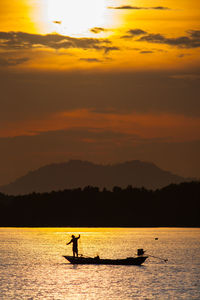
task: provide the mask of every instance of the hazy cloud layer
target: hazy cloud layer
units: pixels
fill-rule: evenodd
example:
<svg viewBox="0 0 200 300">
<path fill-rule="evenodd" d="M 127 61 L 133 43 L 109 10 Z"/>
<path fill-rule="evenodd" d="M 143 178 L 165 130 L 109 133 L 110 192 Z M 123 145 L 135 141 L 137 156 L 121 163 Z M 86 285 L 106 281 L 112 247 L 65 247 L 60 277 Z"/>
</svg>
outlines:
<svg viewBox="0 0 200 300">
<path fill-rule="evenodd" d="M 189 80 L 193 80 L 191 81 L 195 80 L 196 82 L 196 80 L 200 81 L 200 74 L 174 74 L 176 75 L 172 75 L 169 77 L 182 80 L 187 80 L 185 81 Z"/>
<path fill-rule="evenodd" d="M 48 35 L 33 34 L 22 32 L 0 32 L 0 48 L 2 49 L 11 50 L 16 49 L 14 50 L 38 48 L 46 47 L 58 50 L 61 49 L 77 48 L 86 49 L 104 50 L 106 52 L 113 50 L 118 50 L 118 48 L 111 45 L 111 42 L 107 39 L 82 38 L 74 38 L 57 34 L 46 34 Z"/>
<path fill-rule="evenodd" d="M 0 65 L 1 67 L 14 66 L 27 62 L 30 59 L 25 57 L 23 58 L 9 58 L 1 57 L 0 55 Z"/>
<path fill-rule="evenodd" d="M 1 78 L 0 87 L 1 91 L 0 122 L 35 119 L 35 117 L 40 118 L 53 113 L 69 110 L 80 109 L 94 109 L 97 111 L 106 111 L 107 109 L 114 108 L 116 112 L 125 113 L 132 111 L 145 113 L 147 112 L 180 114 L 194 116 L 200 116 L 200 102 L 197 96 L 200 94 L 200 87 L 199 80 L 191 80 L 184 77 L 178 80 L 172 77 L 177 75 L 177 73 L 165 72 L 150 72 L 146 73 L 141 72 L 101 73 L 72 72 L 54 73 L 43 72 L 41 73 L 30 73 L 26 72 L 16 73 L 12 73 L 8 71 L 2 71 L 0 74 Z M 199 78 L 199 72 L 187 72 L 194 78 Z"/>
</svg>

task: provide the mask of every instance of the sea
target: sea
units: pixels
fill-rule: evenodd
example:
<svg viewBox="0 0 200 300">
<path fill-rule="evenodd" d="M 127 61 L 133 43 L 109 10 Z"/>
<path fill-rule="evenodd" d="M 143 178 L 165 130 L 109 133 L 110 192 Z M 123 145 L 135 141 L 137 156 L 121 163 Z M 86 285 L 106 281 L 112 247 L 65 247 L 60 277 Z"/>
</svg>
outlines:
<svg viewBox="0 0 200 300">
<path fill-rule="evenodd" d="M 73 300 L 85 299 L 90 300 L 146 299 L 188 299 L 200 299 L 200 228 L 194 228 L 0 228 L 0 300 L 12 300 L 62 300 L 66 299 Z M 137 249 L 143 249 L 148 258 L 142 266 L 83 265 L 72 266 L 62 255 L 72 255 L 72 246 L 65 244 L 71 240 L 72 234 L 81 236 L 79 240 L 79 254 L 93 257 L 98 255 L 102 258 L 121 258 L 132 257 L 137 254 Z"/>
</svg>

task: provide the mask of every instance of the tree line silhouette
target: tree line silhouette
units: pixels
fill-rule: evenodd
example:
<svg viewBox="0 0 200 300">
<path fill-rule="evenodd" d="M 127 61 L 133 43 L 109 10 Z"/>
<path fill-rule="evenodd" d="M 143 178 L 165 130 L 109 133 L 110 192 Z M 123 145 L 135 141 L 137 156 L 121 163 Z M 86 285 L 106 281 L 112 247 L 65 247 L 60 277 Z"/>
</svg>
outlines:
<svg viewBox="0 0 200 300">
<path fill-rule="evenodd" d="M 88 186 L 84 188 L 68 189 L 61 191 L 53 191 L 49 193 L 32 193 L 27 195 L 11 196 L 0 193 L 0 226 L 23 227 L 200 227 L 200 182 L 187 182 L 179 184 L 172 184 L 157 190 L 148 190 L 144 188 L 136 188 L 129 186 L 124 189 L 116 186 L 111 190 L 103 189 L 101 191 L 98 187 Z"/>
</svg>

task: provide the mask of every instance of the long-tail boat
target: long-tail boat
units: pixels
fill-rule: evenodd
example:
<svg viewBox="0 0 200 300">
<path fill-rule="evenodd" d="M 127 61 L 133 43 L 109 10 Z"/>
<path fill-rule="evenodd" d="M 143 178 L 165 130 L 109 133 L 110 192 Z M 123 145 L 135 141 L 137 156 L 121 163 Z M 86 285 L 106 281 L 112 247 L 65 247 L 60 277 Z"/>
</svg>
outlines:
<svg viewBox="0 0 200 300">
<path fill-rule="evenodd" d="M 69 256 L 62 256 L 66 259 L 72 264 L 76 265 L 79 264 L 86 264 L 105 265 L 140 265 L 145 262 L 145 260 L 149 257 L 147 256 L 139 255 L 141 256 L 133 257 L 128 257 L 124 259 L 103 259 L 98 256 L 94 257 L 78 256 L 79 257 Z"/>
</svg>

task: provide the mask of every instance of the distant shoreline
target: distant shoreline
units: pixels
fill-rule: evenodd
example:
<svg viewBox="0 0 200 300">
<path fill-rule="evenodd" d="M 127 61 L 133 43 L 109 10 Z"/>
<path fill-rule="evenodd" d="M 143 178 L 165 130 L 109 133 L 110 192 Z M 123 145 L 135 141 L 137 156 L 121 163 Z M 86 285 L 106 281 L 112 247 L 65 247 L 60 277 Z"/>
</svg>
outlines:
<svg viewBox="0 0 200 300">
<path fill-rule="evenodd" d="M 67 190 L 40 194 L 41 193 L 34 193 L 27 195 L 15 196 L 11 196 L 0 194 L 0 227 L 25 227 L 34 228 L 67 227 L 110 228 L 154 228 L 163 227 L 170 228 L 174 227 L 187 228 L 196 228 L 200 227 L 200 203 L 199 199 L 200 191 L 200 182 L 186 182 L 179 184 L 172 184 L 159 190 L 154 191 L 143 188 L 136 188 L 129 186 L 124 189 L 116 187 L 111 191 L 105 190 L 101 191 L 96 187 L 89 187 L 82 189 Z"/>
</svg>

